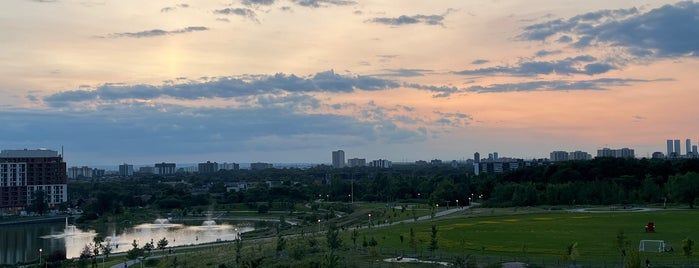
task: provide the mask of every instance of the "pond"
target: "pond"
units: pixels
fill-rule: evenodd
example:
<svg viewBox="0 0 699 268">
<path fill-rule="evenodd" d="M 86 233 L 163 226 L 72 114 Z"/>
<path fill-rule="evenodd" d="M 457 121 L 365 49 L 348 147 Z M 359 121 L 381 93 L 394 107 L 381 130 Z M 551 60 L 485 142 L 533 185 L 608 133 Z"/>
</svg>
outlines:
<svg viewBox="0 0 699 268">
<path fill-rule="evenodd" d="M 85 246 L 91 243 L 98 232 L 90 229 L 82 229 L 68 223 L 67 218 L 65 222 L 60 222 L 8 225 L 0 226 L 0 264 L 13 264 L 38 260 L 40 255 L 45 258 L 52 254 L 64 254 L 68 258 L 78 257 Z M 167 247 L 200 244 L 214 242 L 235 240 L 240 233 L 254 230 L 253 224 L 242 222 L 233 224 L 227 223 L 218 223 L 213 220 L 190 221 L 185 224 L 171 222 L 167 219 L 157 219 L 150 223 L 141 224 L 125 228 L 119 228 L 114 224 L 99 227 L 99 235 L 106 238 L 103 245 L 109 243 L 112 248 L 112 253 L 123 252 L 130 250 L 134 241 L 141 247 L 151 241 L 156 248 L 158 241 L 164 238 L 168 241 Z"/>
</svg>

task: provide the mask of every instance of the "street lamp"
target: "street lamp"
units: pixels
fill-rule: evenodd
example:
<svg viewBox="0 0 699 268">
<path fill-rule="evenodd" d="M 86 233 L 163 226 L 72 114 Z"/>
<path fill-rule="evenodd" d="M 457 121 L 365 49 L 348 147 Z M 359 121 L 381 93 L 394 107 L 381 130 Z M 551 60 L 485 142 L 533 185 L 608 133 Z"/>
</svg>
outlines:
<svg viewBox="0 0 699 268">
<path fill-rule="evenodd" d="M 459 201 L 460 200 L 456 199 L 457 208 L 459 208 Z"/>
<path fill-rule="evenodd" d="M 369 220 L 369 228 L 371 228 L 371 213 L 368 214 Z"/>
<path fill-rule="evenodd" d="M 318 232 L 321 232 L 321 221 L 322 220 L 318 219 Z"/>
<path fill-rule="evenodd" d="M 40 255 L 39 256 L 39 266 L 41 265 L 42 259 L 42 253 L 43 249 L 41 247 L 39 250 Z"/>
</svg>

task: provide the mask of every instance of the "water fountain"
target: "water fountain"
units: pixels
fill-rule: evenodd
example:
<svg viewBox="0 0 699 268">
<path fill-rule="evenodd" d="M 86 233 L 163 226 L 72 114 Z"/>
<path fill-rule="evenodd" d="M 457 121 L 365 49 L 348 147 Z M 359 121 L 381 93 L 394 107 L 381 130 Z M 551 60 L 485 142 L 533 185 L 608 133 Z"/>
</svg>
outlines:
<svg viewBox="0 0 699 268">
<path fill-rule="evenodd" d="M 153 223 L 151 223 L 141 224 L 134 227 L 137 228 L 144 229 L 161 228 L 177 228 L 182 227 L 182 224 L 177 224 L 171 223 L 169 219 L 165 218 L 156 218 Z"/>
</svg>

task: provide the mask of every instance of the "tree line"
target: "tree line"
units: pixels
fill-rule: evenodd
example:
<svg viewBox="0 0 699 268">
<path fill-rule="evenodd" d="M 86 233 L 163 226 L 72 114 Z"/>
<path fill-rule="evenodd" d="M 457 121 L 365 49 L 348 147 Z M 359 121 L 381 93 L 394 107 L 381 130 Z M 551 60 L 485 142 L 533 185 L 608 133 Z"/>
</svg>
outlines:
<svg viewBox="0 0 699 268">
<path fill-rule="evenodd" d="M 349 203 L 354 201 L 393 202 L 414 202 L 445 206 L 467 205 L 474 200 L 488 206 L 589 205 L 667 203 L 683 203 L 692 207 L 699 191 L 699 159 L 664 160 L 656 159 L 595 158 L 591 160 L 558 162 L 540 166 L 528 166 L 502 173 L 474 175 L 472 165 L 451 166 L 415 165 L 397 166 L 389 169 L 365 168 L 350 168 L 334 169 L 323 165 L 306 169 L 295 168 L 256 170 L 224 170 L 209 174 L 179 174 L 168 176 L 150 175 L 103 181 L 70 182 L 69 188 L 70 205 L 84 208 L 86 220 L 106 214 L 119 214 L 129 207 L 151 207 L 166 210 L 176 210 L 182 213 L 195 213 L 196 207 L 208 207 L 213 205 L 244 204 L 255 210 L 262 204 L 268 209 L 281 210 L 291 210 L 297 203 L 307 203 L 318 199 L 340 203 Z M 249 189 L 238 191 L 227 191 L 227 185 L 246 183 Z M 340 206 L 336 210 L 352 208 Z"/>
</svg>

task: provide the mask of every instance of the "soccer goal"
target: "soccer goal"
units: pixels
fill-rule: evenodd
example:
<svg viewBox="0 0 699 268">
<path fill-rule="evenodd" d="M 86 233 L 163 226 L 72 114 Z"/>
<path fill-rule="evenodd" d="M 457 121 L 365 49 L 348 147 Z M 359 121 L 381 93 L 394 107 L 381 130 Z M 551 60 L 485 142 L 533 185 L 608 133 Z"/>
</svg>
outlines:
<svg viewBox="0 0 699 268">
<path fill-rule="evenodd" d="M 641 240 L 639 244 L 639 251 L 644 252 L 642 251 L 653 252 L 664 252 L 665 250 L 665 244 L 664 240 Z"/>
</svg>

